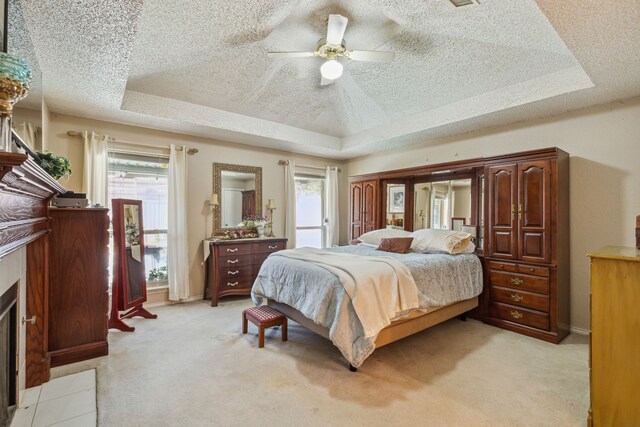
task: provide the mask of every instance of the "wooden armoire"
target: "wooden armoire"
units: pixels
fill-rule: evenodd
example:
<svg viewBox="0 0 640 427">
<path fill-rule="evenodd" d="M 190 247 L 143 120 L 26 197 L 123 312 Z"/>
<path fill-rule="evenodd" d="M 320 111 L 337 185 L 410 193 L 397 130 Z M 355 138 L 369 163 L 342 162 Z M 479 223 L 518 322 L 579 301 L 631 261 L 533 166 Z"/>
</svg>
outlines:
<svg viewBox="0 0 640 427">
<path fill-rule="evenodd" d="M 356 239 L 363 234 L 378 228 L 379 208 L 379 182 L 376 180 L 366 180 L 364 181 L 352 181 L 350 185 L 350 231 L 351 239 Z"/>
<path fill-rule="evenodd" d="M 557 343 L 569 333 L 569 155 L 560 149 L 551 149 L 541 153 L 491 162 L 485 168 L 488 194 L 487 201 L 487 248 L 485 256 L 489 280 L 489 302 L 487 322 L 508 329 L 548 341 Z"/>
<path fill-rule="evenodd" d="M 569 154 L 557 148 L 548 148 L 491 157 L 470 159 L 350 177 L 350 239 L 356 239 L 365 232 L 385 227 L 384 218 L 387 195 L 383 194 L 384 182 L 404 183 L 406 187 L 405 229 L 411 231 L 414 217 L 413 207 L 414 185 L 423 182 L 464 177 L 473 179 L 471 203 L 472 207 L 471 221 L 477 228 L 477 252 L 484 265 L 484 291 L 480 298 L 480 306 L 473 316 L 490 324 L 555 343 L 560 341 L 569 333 Z"/>
</svg>

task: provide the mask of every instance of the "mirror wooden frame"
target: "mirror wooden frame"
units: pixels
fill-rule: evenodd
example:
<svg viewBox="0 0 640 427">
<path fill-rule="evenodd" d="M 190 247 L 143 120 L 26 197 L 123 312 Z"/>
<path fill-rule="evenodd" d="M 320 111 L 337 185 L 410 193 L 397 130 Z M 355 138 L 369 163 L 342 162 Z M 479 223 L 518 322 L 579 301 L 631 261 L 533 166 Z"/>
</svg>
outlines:
<svg viewBox="0 0 640 427">
<path fill-rule="evenodd" d="M 137 316 L 147 318 L 157 318 L 157 315 L 152 314 L 142 307 L 147 298 L 146 281 L 144 265 L 144 231 L 142 209 L 142 201 L 127 199 L 112 199 L 113 254 L 113 277 L 111 313 L 108 327 L 130 332 L 136 329 L 125 324 L 121 319 Z M 142 296 L 131 299 L 130 276 L 137 273 L 129 271 L 127 262 L 125 220 L 124 210 L 126 205 L 134 205 L 138 207 L 139 238 L 141 263 L 138 274 L 142 285 Z M 129 310 L 121 316 L 120 311 Z"/>
<path fill-rule="evenodd" d="M 213 163 L 213 193 L 218 194 L 219 195 L 220 205 L 213 209 L 213 214 L 214 234 L 222 233 L 227 230 L 232 230 L 239 227 L 233 227 L 223 228 L 221 225 L 221 220 L 222 198 L 221 193 L 222 189 L 221 182 L 221 176 L 223 171 L 249 173 L 253 173 L 255 177 L 256 207 L 256 215 L 262 215 L 263 210 L 262 203 L 262 168 L 242 165 L 221 163 Z"/>
</svg>

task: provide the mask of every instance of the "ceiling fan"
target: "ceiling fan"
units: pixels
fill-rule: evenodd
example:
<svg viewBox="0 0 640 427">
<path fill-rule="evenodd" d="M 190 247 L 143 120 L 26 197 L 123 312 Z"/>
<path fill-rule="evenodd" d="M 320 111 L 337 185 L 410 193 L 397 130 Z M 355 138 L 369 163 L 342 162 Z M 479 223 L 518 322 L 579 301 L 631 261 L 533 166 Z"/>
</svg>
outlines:
<svg viewBox="0 0 640 427">
<path fill-rule="evenodd" d="M 313 52 L 268 52 L 269 57 L 301 58 L 312 57 L 319 57 L 327 59 L 320 68 L 322 78 L 321 83 L 323 85 L 331 84 L 342 75 L 343 70 L 343 66 L 337 59 L 341 57 L 357 61 L 380 62 L 388 63 L 393 61 L 395 56 L 395 52 L 375 51 L 351 50 L 346 50 L 346 44 L 343 38 L 348 22 L 347 18 L 338 14 L 330 14 L 327 23 L 327 37 L 319 40 L 317 49 Z"/>
</svg>

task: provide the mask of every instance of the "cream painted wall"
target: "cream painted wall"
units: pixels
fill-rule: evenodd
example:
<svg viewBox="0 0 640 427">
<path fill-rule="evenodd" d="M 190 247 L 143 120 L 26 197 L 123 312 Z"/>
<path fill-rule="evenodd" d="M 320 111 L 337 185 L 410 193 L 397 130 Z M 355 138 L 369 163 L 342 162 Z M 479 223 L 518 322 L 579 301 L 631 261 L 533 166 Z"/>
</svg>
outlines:
<svg viewBox="0 0 640 427">
<path fill-rule="evenodd" d="M 67 130 L 81 131 L 86 130 L 107 134 L 120 140 L 153 147 L 147 147 L 122 144 L 118 146 L 144 152 L 148 151 L 153 153 L 167 152 L 166 147 L 172 143 L 198 149 L 199 153 L 188 157 L 188 236 L 190 271 L 190 296 L 197 298 L 203 294 L 204 276 L 202 240 L 211 233 L 211 219 L 208 202 L 213 186 L 213 162 L 231 163 L 263 167 L 263 199 L 265 206 L 268 199 L 274 199 L 277 208 L 274 215 L 274 234 L 282 237 L 284 233 L 284 168 L 278 165 L 279 159 L 292 159 L 300 164 L 316 166 L 337 165 L 341 167 L 340 201 L 341 218 L 347 218 L 347 186 L 348 170 L 345 162 L 252 147 L 114 123 L 81 118 L 51 113 L 48 128 L 48 149 L 58 155 L 63 155 L 69 158 L 73 167 L 73 174 L 68 182 L 62 178 L 61 183 L 69 190 L 81 191 L 82 181 L 83 150 L 81 138 L 67 136 Z M 347 220 L 341 222 L 340 233 L 342 243 L 347 241 Z"/>
<path fill-rule="evenodd" d="M 533 149 L 556 146 L 570 153 L 571 259 L 571 326 L 584 329 L 589 329 L 589 264 L 586 254 L 605 245 L 634 246 L 635 215 L 640 215 L 640 97 L 629 100 L 564 114 L 550 118 L 482 131 L 457 137 L 431 141 L 406 149 L 363 157 L 349 162 L 349 174 L 353 175 L 463 159 L 504 154 Z"/>
</svg>

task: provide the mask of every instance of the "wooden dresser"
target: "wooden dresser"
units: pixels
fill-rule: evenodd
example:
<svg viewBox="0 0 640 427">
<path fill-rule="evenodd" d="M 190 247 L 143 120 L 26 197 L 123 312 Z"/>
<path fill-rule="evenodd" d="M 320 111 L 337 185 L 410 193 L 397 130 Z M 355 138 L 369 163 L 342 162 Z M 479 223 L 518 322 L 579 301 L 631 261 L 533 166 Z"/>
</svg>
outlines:
<svg viewBox="0 0 640 427">
<path fill-rule="evenodd" d="M 208 288 L 212 298 L 211 306 L 217 306 L 220 297 L 231 295 L 249 295 L 254 281 L 264 260 L 272 253 L 286 248 L 287 238 L 262 238 L 260 239 L 252 239 L 205 241 L 209 246 L 209 255 L 206 260 L 207 271 L 206 278 L 205 296 Z"/>
<path fill-rule="evenodd" d="M 51 222 L 49 284 L 49 349 L 52 366 L 58 366 L 108 354 L 108 262 L 109 258 L 108 247 L 109 240 L 108 233 L 109 222 L 108 209 L 100 208 L 77 209 L 73 208 L 50 208 Z"/>
<path fill-rule="evenodd" d="M 591 319 L 590 374 L 591 405 L 588 417 L 588 426 L 636 426 L 640 424 L 640 405 L 638 405 L 638 387 L 640 383 L 640 341 L 639 337 L 640 317 L 638 309 L 640 305 L 640 249 L 609 246 L 588 255 L 591 259 Z"/>
</svg>

